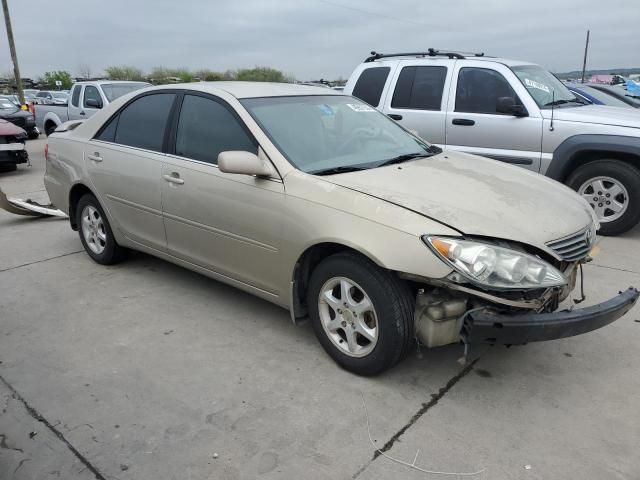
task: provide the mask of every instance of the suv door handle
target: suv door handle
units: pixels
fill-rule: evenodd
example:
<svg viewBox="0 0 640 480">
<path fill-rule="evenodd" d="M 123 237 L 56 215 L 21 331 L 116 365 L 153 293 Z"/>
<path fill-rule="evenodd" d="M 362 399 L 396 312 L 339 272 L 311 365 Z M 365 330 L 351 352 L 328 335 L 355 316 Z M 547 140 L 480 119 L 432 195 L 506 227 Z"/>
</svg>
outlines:
<svg viewBox="0 0 640 480">
<path fill-rule="evenodd" d="M 454 125 L 467 126 L 471 126 L 475 125 L 475 121 L 473 120 L 460 118 L 456 118 L 452 120 L 452 124 Z"/>
<path fill-rule="evenodd" d="M 396 114 L 388 114 L 388 117 L 394 120 L 398 120 L 396 121 L 402 120 L 402 115 Z"/>
<path fill-rule="evenodd" d="M 104 159 L 100 156 L 99 152 L 94 152 L 94 154 L 88 154 L 87 157 L 90 160 L 96 162 L 102 162 L 103 160 Z"/>
<path fill-rule="evenodd" d="M 179 174 L 176 172 L 171 173 L 173 174 L 163 174 L 162 177 L 167 182 L 175 184 L 180 185 L 184 184 L 184 180 L 180 178 Z"/>
<path fill-rule="evenodd" d="M 80 111 L 79 114 L 80 115 L 84 116 L 85 114 L 85 112 L 84 111 Z"/>
</svg>

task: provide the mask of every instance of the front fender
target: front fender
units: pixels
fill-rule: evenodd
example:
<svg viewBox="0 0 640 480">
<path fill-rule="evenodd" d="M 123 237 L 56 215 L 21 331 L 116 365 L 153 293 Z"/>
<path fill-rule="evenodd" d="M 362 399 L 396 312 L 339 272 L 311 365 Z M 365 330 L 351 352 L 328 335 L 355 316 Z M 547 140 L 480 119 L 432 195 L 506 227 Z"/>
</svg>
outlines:
<svg viewBox="0 0 640 480">
<path fill-rule="evenodd" d="M 563 141 L 554 151 L 552 160 L 545 174 L 549 177 L 561 182 L 579 165 L 576 165 L 576 158 L 578 154 L 585 152 L 619 153 L 636 155 L 640 157 L 640 137 L 612 135 L 584 134 L 572 136 Z"/>
</svg>

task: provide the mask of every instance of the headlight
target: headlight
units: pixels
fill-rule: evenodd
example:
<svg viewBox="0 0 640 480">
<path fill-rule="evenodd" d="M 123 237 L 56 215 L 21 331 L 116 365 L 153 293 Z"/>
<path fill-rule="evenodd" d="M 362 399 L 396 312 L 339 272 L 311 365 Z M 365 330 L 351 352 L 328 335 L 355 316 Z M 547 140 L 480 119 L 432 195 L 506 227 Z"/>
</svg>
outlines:
<svg viewBox="0 0 640 480">
<path fill-rule="evenodd" d="M 430 237 L 426 236 L 422 238 L 427 245 L 458 272 L 473 282 L 488 287 L 503 289 L 519 289 L 542 288 L 565 285 L 567 280 L 562 273 L 546 262 L 534 256 L 514 250 L 480 242 L 442 237 Z"/>
</svg>

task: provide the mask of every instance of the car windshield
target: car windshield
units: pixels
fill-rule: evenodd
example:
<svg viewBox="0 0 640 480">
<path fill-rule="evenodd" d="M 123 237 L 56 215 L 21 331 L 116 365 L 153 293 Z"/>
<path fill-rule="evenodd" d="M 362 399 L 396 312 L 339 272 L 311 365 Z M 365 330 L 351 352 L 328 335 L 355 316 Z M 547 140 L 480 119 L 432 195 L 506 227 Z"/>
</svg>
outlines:
<svg viewBox="0 0 640 480">
<path fill-rule="evenodd" d="M 432 146 L 410 134 L 393 121 L 367 104 L 353 97 L 338 95 L 304 96 L 255 98 L 241 100 L 244 106 L 279 149 L 296 168 L 308 173 L 330 172 L 335 169 L 335 173 L 341 170 L 373 168 L 394 160 L 404 161 L 419 156 L 427 156 L 433 154 Z"/>
<path fill-rule="evenodd" d="M 116 99 L 124 95 L 137 90 L 150 86 L 150 84 L 144 83 L 115 83 L 111 84 L 102 84 L 101 86 L 104 93 L 109 102 L 112 102 Z"/>
<path fill-rule="evenodd" d="M 522 66 L 510 67 L 531 95 L 540 108 L 549 108 L 553 105 L 557 106 L 567 104 L 575 106 L 583 105 L 583 102 L 577 99 L 575 95 L 551 73 L 539 66 L 535 65 L 524 65 Z"/>
<path fill-rule="evenodd" d="M 9 100 L 5 98 L 1 98 L 3 99 L 0 99 L 0 110 L 12 110 L 12 111 L 17 109 L 17 106 Z"/>
</svg>

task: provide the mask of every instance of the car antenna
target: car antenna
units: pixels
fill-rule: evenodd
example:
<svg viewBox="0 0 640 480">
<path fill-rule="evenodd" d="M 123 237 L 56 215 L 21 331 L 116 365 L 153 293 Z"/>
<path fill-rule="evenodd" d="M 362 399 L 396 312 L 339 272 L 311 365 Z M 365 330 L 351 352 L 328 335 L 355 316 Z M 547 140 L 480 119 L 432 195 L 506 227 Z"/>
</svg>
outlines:
<svg viewBox="0 0 640 480">
<path fill-rule="evenodd" d="M 554 117 L 555 97 L 555 89 L 552 89 L 552 94 L 551 113 L 551 118 L 549 130 L 552 131 L 554 131 Z"/>
</svg>

